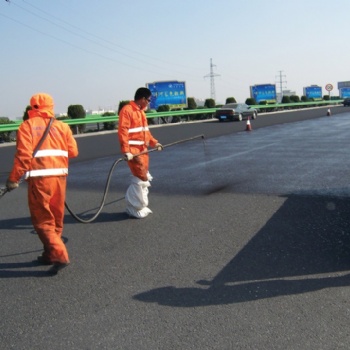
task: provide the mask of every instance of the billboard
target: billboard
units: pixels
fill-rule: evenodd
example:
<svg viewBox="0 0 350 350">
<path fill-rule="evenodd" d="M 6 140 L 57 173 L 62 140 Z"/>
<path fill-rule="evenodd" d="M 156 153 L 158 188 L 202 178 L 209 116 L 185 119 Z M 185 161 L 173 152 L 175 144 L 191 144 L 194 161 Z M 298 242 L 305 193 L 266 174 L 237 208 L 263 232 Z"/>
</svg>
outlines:
<svg viewBox="0 0 350 350">
<path fill-rule="evenodd" d="M 338 82 L 338 88 L 339 90 L 346 87 L 350 87 L 350 81 L 344 81 L 342 82 Z"/>
<path fill-rule="evenodd" d="M 305 87 L 303 88 L 304 94 L 308 99 L 322 99 L 322 87 L 315 85 L 310 85 L 312 86 Z"/>
<path fill-rule="evenodd" d="M 178 108 L 182 108 L 187 107 L 187 103 L 186 90 L 185 82 L 173 81 L 161 81 L 159 82 L 147 83 L 146 87 L 151 90 L 152 94 L 152 99 L 150 105 L 150 109 L 157 109 L 161 105 L 169 105 L 171 109 Z"/>
<path fill-rule="evenodd" d="M 276 86 L 273 84 L 263 84 L 259 85 L 255 85 L 250 87 L 250 91 L 251 97 L 252 99 L 253 97 L 258 105 L 261 101 L 265 101 L 268 103 L 276 103 Z"/>
<path fill-rule="evenodd" d="M 340 94 L 340 98 L 350 98 L 350 87 L 344 87 L 339 89 Z"/>
</svg>

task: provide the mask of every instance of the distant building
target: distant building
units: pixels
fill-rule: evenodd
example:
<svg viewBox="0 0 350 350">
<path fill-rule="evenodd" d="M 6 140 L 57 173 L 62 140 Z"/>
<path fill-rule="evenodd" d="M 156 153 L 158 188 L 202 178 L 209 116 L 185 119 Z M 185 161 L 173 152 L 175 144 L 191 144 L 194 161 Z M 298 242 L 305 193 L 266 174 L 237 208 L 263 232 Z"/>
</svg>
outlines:
<svg viewBox="0 0 350 350">
<path fill-rule="evenodd" d="M 55 114 L 56 119 L 58 117 L 67 117 L 67 113 L 59 113 Z"/>
<path fill-rule="evenodd" d="M 296 92 L 294 91 L 288 90 L 284 90 L 283 89 L 282 94 L 280 92 L 276 93 L 276 95 L 278 103 L 281 103 L 283 96 L 292 96 L 296 95 Z"/>
<path fill-rule="evenodd" d="M 205 101 L 206 100 L 200 99 L 195 99 L 195 101 L 197 105 L 197 107 L 204 107 Z"/>
<path fill-rule="evenodd" d="M 85 112 L 89 115 L 101 115 L 105 113 L 116 113 L 116 111 L 114 110 L 110 110 L 101 109 L 97 110 L 88 110 Z"/>
</svg>

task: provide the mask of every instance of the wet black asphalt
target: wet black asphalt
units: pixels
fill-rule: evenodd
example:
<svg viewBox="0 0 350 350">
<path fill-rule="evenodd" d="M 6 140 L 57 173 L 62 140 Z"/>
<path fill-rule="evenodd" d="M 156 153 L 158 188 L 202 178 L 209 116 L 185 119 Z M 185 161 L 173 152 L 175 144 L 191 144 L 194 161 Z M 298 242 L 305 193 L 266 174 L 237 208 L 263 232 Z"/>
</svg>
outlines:
<svg viewBox="0 0 350 350">
<path fill-rule="evenodd" d="M 260 116 L 252 122 L 252 131 L 245 131 L 245 122 L 221 123 L 214 121 L 151 128 L 153 133 L 164 145 L 204 133 L 205 138 L 168 147 L 162 152 L 151 152 L 151 172 L 154 178 L 149 197 L 153 215 L 143 220 L 131 219 L 125 214 L 123 197 L 129 181 L 129 171 L 125 162 L 120 162 L 113 173 L 110 188 L 103 211 L 92 224 L 79 224 L 67 213 L 64 233 L 72 264 L 55 277 L 48 277 L 46 268 L 32 262 L 41 251 L 40 244 L 31 226 L 27 207 L 25 184 L 0 199 L 1 210 L 0 287 L 1 294 L 0 349 L 271 349 L 348 349 L 349 340 L 350 294 L 350 158 L 349 154 L 350 108 L 334 107 L 331 117 L 327 117 L 325 108 Z M 108 173 L 114 161 L 120 157 L 115 133 L 107 133 L 95 136 L 77 137 L 81 156 L 71 162 L 67 196 L 68 205 L 83 218 L 90 218 L 98 208 Z M 14 146 L 0 147 L 1 166 L 0 181 L 4 183 L 12 161 Z"/>
</svg>

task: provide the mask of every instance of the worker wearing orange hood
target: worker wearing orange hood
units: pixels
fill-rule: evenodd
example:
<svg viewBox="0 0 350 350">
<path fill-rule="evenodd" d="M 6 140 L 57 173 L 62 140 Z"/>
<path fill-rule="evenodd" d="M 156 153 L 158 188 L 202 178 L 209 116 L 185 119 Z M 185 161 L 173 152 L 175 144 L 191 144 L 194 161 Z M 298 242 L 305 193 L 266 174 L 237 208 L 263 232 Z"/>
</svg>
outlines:
<svg viewBox="0 0 350 350">
<path fill-rule="evenodd" d="M 122 152 L 125 156 L 132 174 L 131 183 L 127 190 L 125 197 L 127 205 L 126 211 L 130 216 L 141 219 L 153 212 L 148 207 L 148 190 L 152 177 L 149 172 L 149 156 L 147 152 L 149 146 L 157 148 L 162 151 L 163 147 L 152 135 L 149 129 L 145 112 L 151 101 L 152 93 L 148 88 L 142 87 L 135 92 L 134 100 L 124 106 L 119 113 L 118 135 Z M 136 156 L 141 153 L 142 155 Z"/>
<path fill-rule="evenodd" d="M 64 209 L 66 190 L 66 179 L 68 172 L 68 158 L 78 156 L 77 144 L 68 125 L 54 118 L 54 104 L 51 95 L 40 93 L 33 96 L 30 101 L 31 110 L 28 111 L 29 118 L 20 125 L 17 134 L 17 147 L 13 167 L 6 184 L 9 191 L 18 187 L 23 175 L 28 183 L 28 203 L 33 225 L 44 247 L 44 253 L 37 258 L 40 264 L 53 265 L 50 271 L 54 275 L 61 269 L 69 264 L 69 257 L 66 247 L 61 238 L 63 229 Z M 47 135 L 38 150 L 37 149 L 49 124 L 51 123 Z"/>
</svg>

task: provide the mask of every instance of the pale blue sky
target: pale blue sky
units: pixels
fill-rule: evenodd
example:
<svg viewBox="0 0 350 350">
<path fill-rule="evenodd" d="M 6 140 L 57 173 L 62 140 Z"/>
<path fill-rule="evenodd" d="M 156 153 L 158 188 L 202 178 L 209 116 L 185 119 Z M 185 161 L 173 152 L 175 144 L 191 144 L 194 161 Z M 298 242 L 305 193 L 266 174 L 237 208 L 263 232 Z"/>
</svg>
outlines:
<svg viewBox="0 0 350 350">
<path fill-rule="evenodd" d="M 13 119 L 22 115 L 31 95 L 38 92 L 47 92 L 55 98 L 55 113 L 65 113 L 69 104 L 81 104 L 87 109 L 109 108 L 116 109 L 120 101 L 133 98 L 135 90 L 149 82 L 169 80 L 186 81 L 187 97 L 202 99 L 210 98 L 210 78 L 203 78 L 210 73 L 210 58 L 214 65 L 215 81 L 216 103 L 223 103 L 227 97 L 233 96 L 242 103 L 249 95 L 249 87 L 255 84 L 276 83 L 279 90 L 279 71 L 283 76 L 283 88 L 295 91 L 300 97 L 305 86 L 316 84 L 323 87 L 329 82 L 334 85 L 333 95 L 338 95 L 337 82 L 350 80 L 350 54 L 348 41 L 350 28 L 350 0 L 295 0 L 291 1 L 271 0 L 172 0 L 132 0 L 9 0 L 0 0 L 1 61 L 0 98 L 0 115 Z"/>
</svg>

